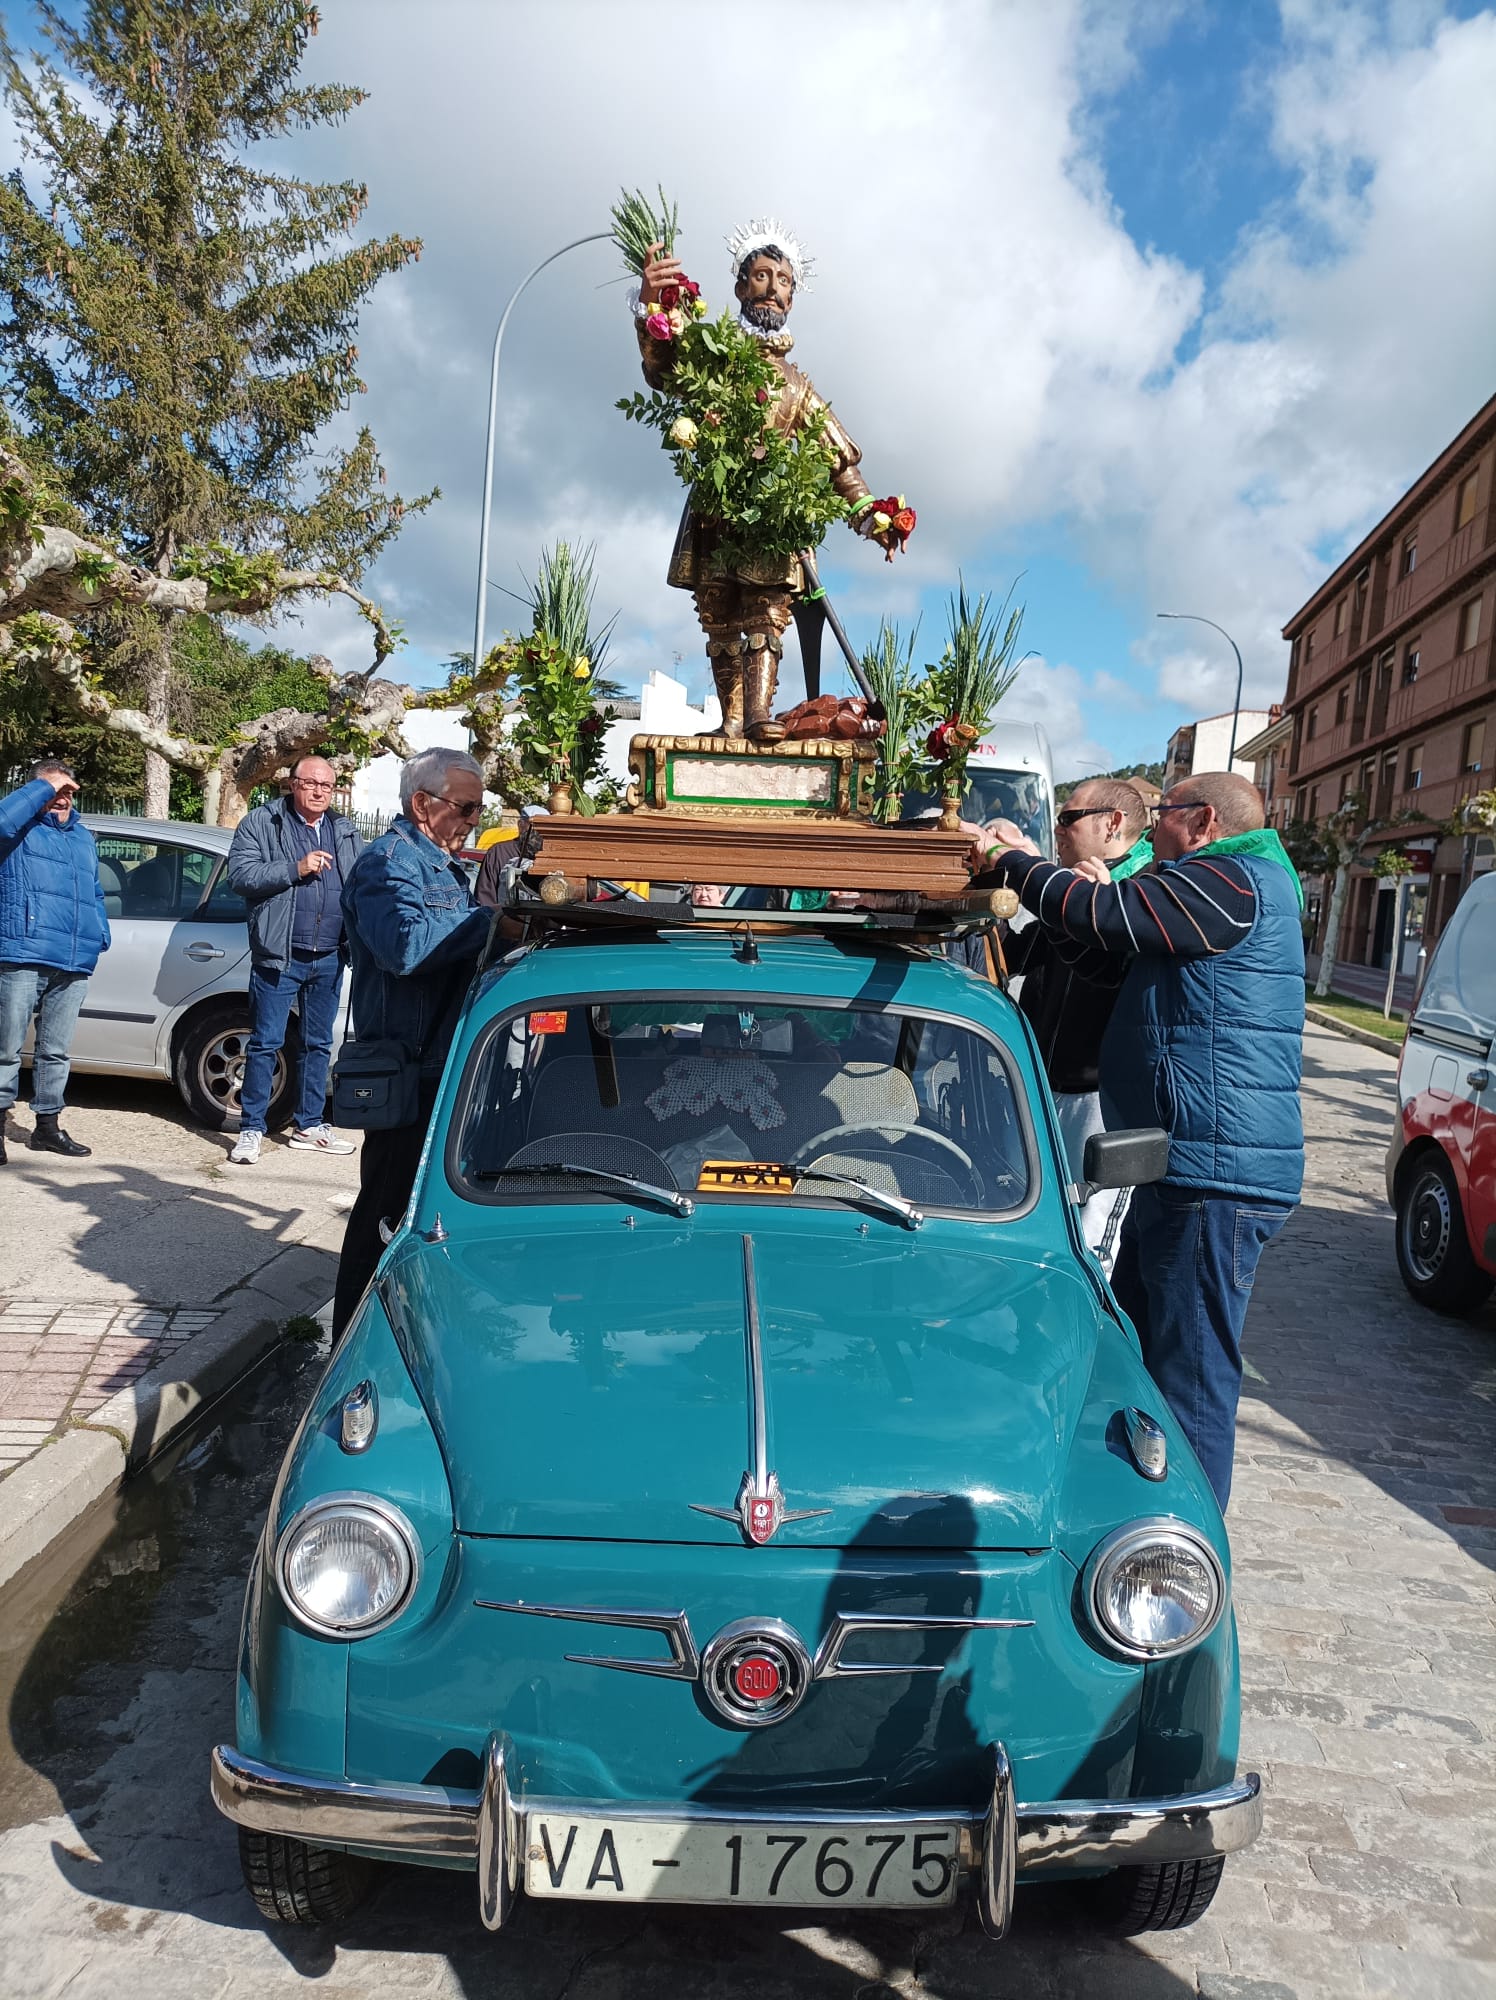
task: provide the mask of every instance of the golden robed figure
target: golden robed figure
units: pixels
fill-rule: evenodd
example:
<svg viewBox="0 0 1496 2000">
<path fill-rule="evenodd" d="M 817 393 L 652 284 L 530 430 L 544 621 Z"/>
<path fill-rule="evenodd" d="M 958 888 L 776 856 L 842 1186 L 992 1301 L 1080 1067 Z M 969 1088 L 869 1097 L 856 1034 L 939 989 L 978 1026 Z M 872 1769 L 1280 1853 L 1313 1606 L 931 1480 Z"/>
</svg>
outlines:
<svg viewBox="0 0 1496 2000">
<path fill-rule="evenodd" d="M 773 719 L 779 659 L 795 601 L 806 589 L 803 567 L 797 556 L 761 565 L 730 564 L 718 553 L 713 523 L 686 507 L 666 575 L 670 585 L 692 591 L 722 712 L 721 735 L 770 744 L 784 739 L 784 727 Z M 855 512 L 849 524 L 855 532 L 891 551 L 900 544 L 894 528 L 876 528 L 871 490 L 859 471 L 861 452 L 807 376 L 785 358 L 794 340 L 785 328 L 807 261 L 789 232 L 775 224 L 751 224 L 731 240 L 741 318 L 782 377 L 785 388 L 774 403 L 772 422 L 786 436 L 800 431 L 820 410 L 826 413 L 822 437 L 833 453 L 832 487 Z M 643 266 L 636 325 L 645 379 L 652 389 L 666 389 L 673 359 L 671 344 L 651 338 L 645 321 L 665 288 L 682 283 L 681 263 L 654 244 Z"/>
</svg>

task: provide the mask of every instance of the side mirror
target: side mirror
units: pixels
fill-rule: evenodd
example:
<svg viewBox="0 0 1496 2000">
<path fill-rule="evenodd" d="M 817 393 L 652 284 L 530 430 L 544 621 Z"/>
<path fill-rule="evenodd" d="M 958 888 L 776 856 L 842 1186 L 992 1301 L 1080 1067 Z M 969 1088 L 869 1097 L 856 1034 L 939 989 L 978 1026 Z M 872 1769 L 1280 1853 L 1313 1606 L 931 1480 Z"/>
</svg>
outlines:
<svg viewBox="0 0 1496 2000">
<path fill-rule="evenodd" d="M 1092 1134 L 1086 1141 L 1083 1159 L 1085 1187 L 1082 1191 L 1083 1198 L 1096 1190 L 1108 1188 L 1129 1188 L 1162 1180 L 1167 1172 L 1169 1153 L 1169 1137 L 1161 1128 L 1133 1128 Z"/>
</svg>

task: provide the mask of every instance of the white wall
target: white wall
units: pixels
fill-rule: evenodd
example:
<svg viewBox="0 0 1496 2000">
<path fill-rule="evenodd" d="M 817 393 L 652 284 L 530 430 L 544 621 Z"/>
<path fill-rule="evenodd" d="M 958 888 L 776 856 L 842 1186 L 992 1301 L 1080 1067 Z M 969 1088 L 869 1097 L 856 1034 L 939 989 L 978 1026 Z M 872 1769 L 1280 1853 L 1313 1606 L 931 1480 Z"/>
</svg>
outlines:
<svg viewBox="0 0 1496 2000">
<path fill-rule="evenodd" d="M 1232 715 L 1203 719 L 1195 724 L 1195 739 L 1191 774 L 1225 770 L 1232 729 Z M 1242 744 L 1267 727 L 1270 718 L 1268 711 L 1242 710 L 1237 718 L 1236 743 Z M 1230 769 L 1250 780 L 1254 780 L 1255 768 L 1251 760 L 1237 756 Z"/>
<path fill-rule="evenodd" d="M 402 760 L 385 752 L 354 773 L 351 786 L 351 810 L 391 817 L 399 811 L 399 778 Z M 413 752 L 441 746 L 468 750 L 470 741 L 467 731 L 453 711 L 416 708 L 407 711 L 400 726 Z"/>
</svg>

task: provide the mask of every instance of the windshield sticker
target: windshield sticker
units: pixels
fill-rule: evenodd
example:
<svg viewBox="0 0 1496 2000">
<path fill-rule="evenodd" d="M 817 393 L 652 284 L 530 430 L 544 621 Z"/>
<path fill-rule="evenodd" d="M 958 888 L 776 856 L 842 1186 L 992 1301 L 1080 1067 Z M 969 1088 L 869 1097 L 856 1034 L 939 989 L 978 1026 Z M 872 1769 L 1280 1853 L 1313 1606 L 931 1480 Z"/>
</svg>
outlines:
<svg viewBox="0 0 1496 2000">
<path fill-rule="evenodd" d="M 531 1012 L 528 1021 L 529 1033 L 533 1036 L 541 1036 L 553 1034 L 565 1034 L 567 1026 L 568 1014 L 566 1010 L 542 1012 Z"/>
<path fill-rule="evenodd" d="M 796 1173 L 787 1164 L 731 1160 L 704 1160 L 701 1165 L 696 1185 L 696 1192 L 726 1192 L 783 1195 L 793 1194 L 797 1183 Z"/>
</svg>

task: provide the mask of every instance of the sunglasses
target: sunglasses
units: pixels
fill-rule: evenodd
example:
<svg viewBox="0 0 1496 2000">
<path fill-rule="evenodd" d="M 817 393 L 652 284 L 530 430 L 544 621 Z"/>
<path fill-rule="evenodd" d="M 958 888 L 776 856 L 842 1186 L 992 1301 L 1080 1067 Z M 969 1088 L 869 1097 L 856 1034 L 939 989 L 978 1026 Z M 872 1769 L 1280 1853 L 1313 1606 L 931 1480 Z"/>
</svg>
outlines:
<svg viewBox="0 0 1496 2000">
<path fill-rule="evenodd" d="M 1087 816 L 1105 816 L 1117 808 L 1066 808 L 1056 813 L 1056 824 L 1061 827 L 1070 828 Z"/>
<path fill-rule="evenodd" d="M 444 794 L 425 794 L 430 799 L 445 804 L 462 818 L 473 820 L 482 812 L 482 799 L 474 801 L 456 801 Z"/>
</svg>

